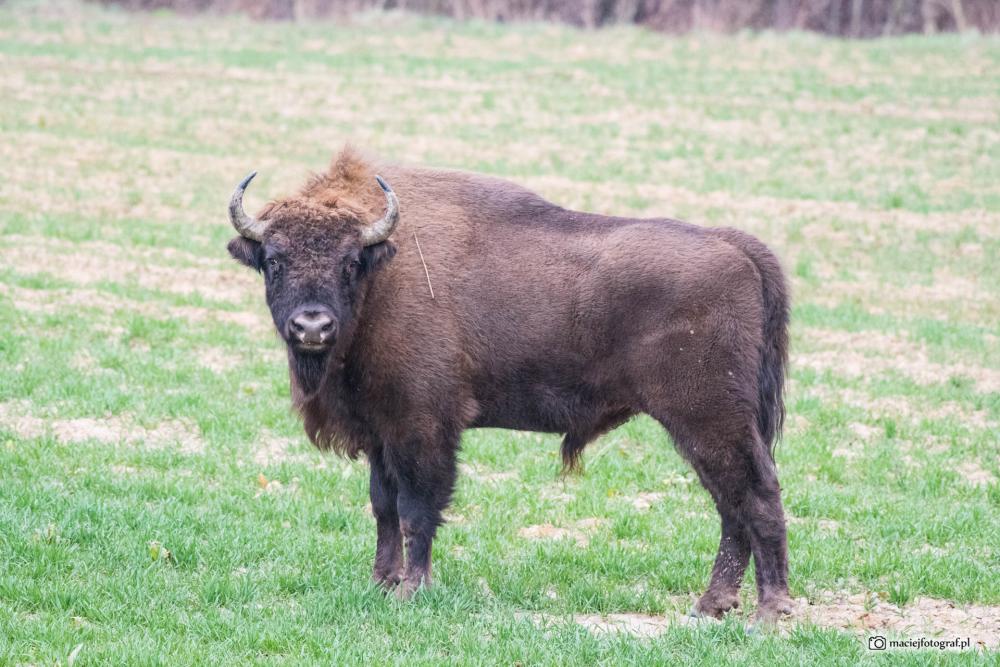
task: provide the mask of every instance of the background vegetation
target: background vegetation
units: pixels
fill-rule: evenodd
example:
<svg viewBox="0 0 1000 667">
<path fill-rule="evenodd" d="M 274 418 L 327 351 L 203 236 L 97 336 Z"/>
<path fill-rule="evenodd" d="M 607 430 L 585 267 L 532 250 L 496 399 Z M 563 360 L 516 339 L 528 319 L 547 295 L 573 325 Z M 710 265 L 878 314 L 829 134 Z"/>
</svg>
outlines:
<svg viewBox="0 0 1000 667">
<path fill-rule="evenodd" d="M 336 15 L 343 16 L 361 11 L 398 9 L 463 19 L 473 18 L 495 21 L 551 20 L 589 28 L 626 23 L 634 23 L 669 32 L 686 32 L 692 30 L 736 31 L 745 29 L 762 30 L 810 30 L 850 37 L 872 37 L 914 32 L 963 31 L 973 29 L 983 32 L 1000 31 L 1000 4 L 995 0 L 98 0 L 135 9 L 155 9 L 170 8 L 185 12 L 242 12 L 256 18 L 289 20 Z"/>
<path fill-rule="evenodd" d="M 855 664 L 879 657 L 867 650 L 866 635 L 967 637 L 995 651 L 1000 635 L 1000 344 L 1000 42 L 958 35 L 847 42 L 808 34 L 668 37 L 626 26 L 591 33 L 542 24 L 512 26 L 371 13 L 347 25 L 125 13 L 87 5 L 13 2 L 0 10 L 0 664 L 149 664 L 350 663 L 441 664 Z M 368 581 L 376 531 L 367 508 L 367 468 L 312 451 L 289 408 L 286 363 L 265 309 L 260 279 L 228 259 L 225 206 L 234 183 L 252 168 L 260 170 L 248 206 L 296 187 L 347 139 L 390 158 L 487 172 L 516 180 L 567 206 L 618 214 L 679 217 L 703 224 L 738 226 L 766 240 L 782 256 L 795 290 L 788 429 L 777 455 L 789 519 L 792 593 L 801 601 L 798 617 L 775 632 L 747 633 L 744 615 L 697 627 L 683 617 L 706 582 L 720 531 L 709 499 L 656 424 L 640 418 L 589 448 L 584 476 L 558 477 L 558 437 L 502 431 L 471 431 L 463 441 L 463 472 L 449 520 L 435 545 L 436 588 L 406 605 L 384 598 Z M 897 651 L 888 659 L 916 665 L 996 660 L 995 654 Z M 752 614 L 752 576 L 745 597 Z"/>
</svg>

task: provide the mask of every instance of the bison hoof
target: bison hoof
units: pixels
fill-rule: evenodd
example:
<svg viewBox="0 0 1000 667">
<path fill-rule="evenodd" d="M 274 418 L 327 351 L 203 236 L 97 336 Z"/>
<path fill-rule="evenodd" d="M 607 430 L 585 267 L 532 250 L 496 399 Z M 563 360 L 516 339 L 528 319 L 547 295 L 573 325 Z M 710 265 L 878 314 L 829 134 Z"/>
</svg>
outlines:
<svg viewBox="0 0 1000 667">
<path fill-rule="evenodd" d="M 379 572 L 377 571 L 373 573 L 373 581 L 384 590 L 388 592 L 396 587 L 400 582 L 402 577 L 401 572 L 397 571 L 391 572 Z"/>
<path fill-rule="evenodd" d="M 740 606 L 739 597 L 737 591 L 715 591 L 709 590 L 700 597 L 692 611 L 692 615 L 698 617 L 707 617 L 719 619 L 727 612 Z"/>
<path fill-rule="evenodd" d="M 754 620 L 756 624 L 768 625 L 776 623 L 782 617 L 794 614 L 795 605 L 792 599 L 788 596 L 784 594 L 779 594 L 765 599 L 760 602 Z"/>
<path fill-rule="evenodd" d="M 396 597 L 400 600 L 409 600 L 421 589 L 428 588 L 430 584 L 429 580 L 422 577 L 418 578 L 408 578 L 404 577 L 394 591 Z"/>
</svg>

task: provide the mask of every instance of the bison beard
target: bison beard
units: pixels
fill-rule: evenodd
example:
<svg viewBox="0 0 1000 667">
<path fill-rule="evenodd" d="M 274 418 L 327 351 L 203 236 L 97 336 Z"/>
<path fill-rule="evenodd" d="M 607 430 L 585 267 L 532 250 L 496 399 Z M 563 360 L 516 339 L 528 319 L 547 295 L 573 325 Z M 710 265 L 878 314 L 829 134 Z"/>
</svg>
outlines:
<svg viewBox="0 0 1000 667">
<path fill-rule="evenodd" d="M 380 164 L 378 187 L 373 164 L 347 149 L 295 196 L 268 204 L 256 219 L 242 212 L 242 182 L 230 204 L 230 219 L 241 235 L 229 243 L 232 257 L 264 273 L 268 300 L 277 328 L 288 345 L 292 395 L 311 441 L 353 458 L 363 453 L 371 465 L 370 496 L 377 527 L 374 579 L 404 597 L 430 582 L 432 541 L 453 492 L 460 436 L 466 428 L 491 427 L 563 433 L 562 458 L 567 469 L 575 467 L 586 444 L 635 415 L 647 413 L 664 426 L 715 501 L 721 518 L 721 540 L 708 588 L 696 604 L 697 613 L 717 617 L 737 606 L 744 572 L 753 554 L 761 620 L 789 612 L 786 531 L 772 448 L 784 418 L 782 392 L 787 354 L 788 296 L 779 263 L 763 243 L 739 230 L 702 228 L 676 221 L 615 218 L 565 210 L 512 183 L 471 174 Z M 304 311 L 333 323 L 337 338 L 321 349 L 296 342 L 293 325 Z"/>
</svg>

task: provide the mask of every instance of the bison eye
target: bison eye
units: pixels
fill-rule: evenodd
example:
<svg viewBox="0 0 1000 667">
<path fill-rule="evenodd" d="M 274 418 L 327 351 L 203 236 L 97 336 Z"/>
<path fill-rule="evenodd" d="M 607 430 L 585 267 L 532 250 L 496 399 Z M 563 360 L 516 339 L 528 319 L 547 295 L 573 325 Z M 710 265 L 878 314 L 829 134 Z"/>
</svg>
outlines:
<svg viewBox="0 0 1000 667">
<path fill-rule="evenodd" d="M 268 265 L 272 270 L 277 268 L 279 265 L 279 261 L 275 258 L 269 258 L 266 260 Z"/>
</svg>

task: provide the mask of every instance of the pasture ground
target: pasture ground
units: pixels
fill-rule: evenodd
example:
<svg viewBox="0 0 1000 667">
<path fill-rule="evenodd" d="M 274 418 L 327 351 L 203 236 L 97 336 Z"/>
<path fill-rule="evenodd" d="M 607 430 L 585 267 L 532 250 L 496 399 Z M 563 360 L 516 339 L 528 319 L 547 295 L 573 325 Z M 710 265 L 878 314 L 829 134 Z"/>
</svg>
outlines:
<svg viewBox="0 0 1000 667">
<path fill-rule="evenodd" d="M 256 24 L 237 18 L 131 15 L 74 3 L 11 2 L 0 8 L 0 664 L 354 664 L 832 664 L 996 661 L 1000 627 L 1000 41 L 962 35 L 847 42 L 806 35 L 671 38 L 630 28 L 584 33 L 560 27 L 465 24 L 395 15 L 361 17 L 350 24 Z M 786 436 L 777 451 L 789 523 L 792 592 L 802 602 L 798 619 L 774 632 L 745 630 L 754 597 L 752 575 L 745 586 L 746 610 L 721 623 L 686 624 L 682 617 L 706 583 L 720 532 L 711 501 L 655 423 L 640 418 L 590 447 L 584 476 L 559 478 L 557 436 L 483 430 L 466 434 L 456 501 L 435 545 L 436 587 L 406 605 L 384 597 L 368 582 L 375 535 L 367 504 L 367 467 L 312 451 L 290 409 L 284 357 L 264 307 L 260 279 L 227 259 L 225 204 L 233 186 L 250 168 L 261 171 L 248 203 L 295 189 L 309 169 L 320 170 L 344 140 L 396 159 L 488 172 L 516 180 L 569 207 L 741 227 L 764 239 L 781 254 L 794 287 L 793 342 Z M 970 639 L 981 650 L 868 652 L 867 635 Z"/>
</svg>

